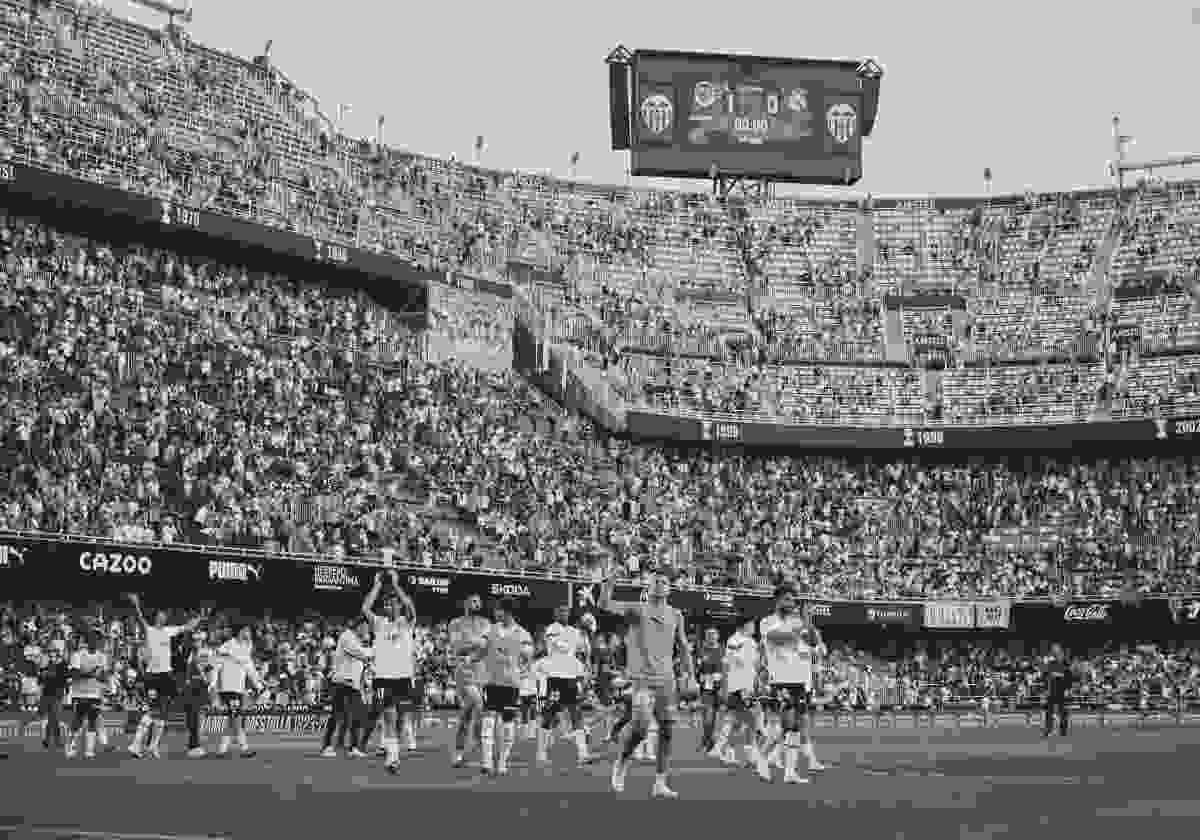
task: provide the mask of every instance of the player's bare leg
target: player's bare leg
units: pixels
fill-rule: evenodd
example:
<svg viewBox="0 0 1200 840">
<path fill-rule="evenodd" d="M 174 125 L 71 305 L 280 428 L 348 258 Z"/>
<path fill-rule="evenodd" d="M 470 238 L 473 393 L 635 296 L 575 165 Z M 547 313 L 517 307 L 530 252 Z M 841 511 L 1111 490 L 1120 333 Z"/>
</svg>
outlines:
<svg viewBox="0 0 1200 840">
<path fill-rule="evenodd" d="M 481 731 L 482 773 L 489 775 L 507 775 L 509 771 L 509 761 L 516 737 L 516 723 L 517 709 L 506 709 L 501 712 L 485 711 L 481 721 Z M 497 754 L 497 734 L 499 742 L 499 749 Z"/>
<path fill-rule="evenodd" d="M 664 708 L 655 710 L 658 726 L 658 739 L 656 761 L 656 775 L 651 795 L 655 798 L 670 799 L 678 799 L 678 793 L 671 789 L 668 784 L 674 724 L 669 710 Z"/>
<path fill-rule="evenodd" d="M 584 725 L 583 714 L 582 710 L 578 704 L 573 704 L 568 710 L 568 716 L 573 728 L 572 733 L 576 749 L 577 762 L 579 766 L 584 766 L 590 763 L 591 759 L 588 741 L 588 730 Z"/>
<path fill-rule="evenodd" d="M 782 739 L 777 735 L 777 727 L 778 713 L 772 711 L 765 714 L 761 722 L 760 732 L 758 737 L 756 771 L 759 778 L 766 782 L 772 782 L 772 754 L 780 747 Z"/>
<path fill-rule="evenodd" d="M 828 768 L 816 758 L 812 737 L 812 731 L 814 727 L 815 714 L 811 709 L 799 716 L 799 731 L 800 747 L 810 772 L 819 772 Z"/>
<path fill-rule="evenodd" d="M 455 750 L 453 758 L 454 766 L 461 767 L 465 762 L 465 754 L 470 745 L 471 734 L 479 733 L 478 743 L 482 743 L 482 728 L 481 699 L 478 688 L 474 686 L 465 686 L 461 695 L 462 709 L 455 737 Z"/>
<path fill-rule="evenodd" d="M 644 706 L 645 701 L 635 697 L 630 722 L 624 726 L 620 736 L 620 751 L 613 765 L 611 784 L 613 790 L 618 793 L 624 791 L 628 768 L 636 752 L 648 733 L 652 719 L 647 710 L 638 706 Z"/>
<path fill-rule="evenodd" d="M 398 772 L 399 765 L 400 745 L 398 730 L 398 711 L 394 700 L 390 699 L 384 709 L 382 718 L 383 726 L 383 744 L 386 751 L 386 768 L 388 772 L 394 774 Z"/>
</svg>

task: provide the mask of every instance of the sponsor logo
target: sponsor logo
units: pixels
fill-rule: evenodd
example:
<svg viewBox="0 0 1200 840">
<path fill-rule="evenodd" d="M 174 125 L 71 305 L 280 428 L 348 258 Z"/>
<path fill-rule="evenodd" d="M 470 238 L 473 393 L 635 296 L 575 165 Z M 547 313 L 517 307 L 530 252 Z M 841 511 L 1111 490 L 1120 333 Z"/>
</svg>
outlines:
<svg viewBox="0 0 1200 840">
<path fill-rule="evenodd" d="M 970 605 L 954 604 L 927 604 L 925 608 L 926 612 L 925 625 L 936 628 L 973 628 L 975 623 L 974 618 L 974 611 Z"/>
<path fill-rule="evenodd" d="M 0 544 L 0 569 L 11 568 L 18 568 L 24 564 L 26 549 Z"/>
<path fill-rule="evenodd" d="M 868 607 L 866 613 L 868 621 L 884 623 L 905 622 L 909 620 L 911 613 L 906 607 Z"/>
<path fill-rule="evenodd" d="M 201 226 L 200 212 L 191 208 L 178 206 L 169 201 L 162 201 L 162 207 L 161 224 L 170 225 L 198 228 Z"/>
<path fill-rule="evenodd" d="M 1156 430 L 1156 439 L 1160 440 L 1164 440 L 1168 438 L 1167 425 L 1166 421 L 1161 418 L 1155 418 L 1154 422 Z M 1176 424 L 1176 428 L 1177 434 L 1181 432 L 1180 424 Z"/>
<path fill-rule="evenodd" d="M 355 590 L 359 588 L 358 576 L 345 566 L 326 564 L 315 566 L 313 570 L 313 584 L 315 589 L 325 591 L 340 591 Z"/>
<path fill-rule="evenodd" d="M 705 592 L 704 597 L 705 602 L 717 603 L 732 607 L 734 604 L 734 596 L 730 593 L 725 593 Z"/>
<path fill-rule="evenodd" d="M 696 106 L 701 109 L 707 109 L 711 107 L 715 104 L 717 97 L 717 91 L 715 86 L 709 81 L 700 81 L 695 85 L 694 92 L 694 102 Z"/>
<path fill-rule="evenodd" d="M 1171 598 L 1168 603 L 1173 619 L 1176 623 L 1183 621 L 1194 622 L 1200 620 L 1200 599 L 1185 600 L 1181 598 Z"/>
<path fill-rule="evenodd" d="M 502 596 L 527 598 L 531 597 L 531 591 L 528 585 L 521 583 L 494 583 L 489 586 L 489 593 L 494 596 Z"/>
<path fill-rule="evenodd" d="M 824 603 L 809 603 L 808 607 L 809 615 L 815 617 L 821 617 L 828 618 L 832 617 L 832 608 L 830 604 Z"/>
<path fill-rule="evenodd" d="M 702 421 L 701 435 L 703 440 L 728 441 L 741 441 L 741 426 L 737 423 Z"/>
<path fill-rule="evenodd" d="M 641 120 L 646 130 L 655 135 L 661 135 L 670 130 L 673 124 L 674 112 L 673 106 L 669 98 L 662 94 L 651 94 L 643 100 L 640 110 Z"/>
<path fill-rule="evenodd" d="M 346 247 L 338 244 L 323 242 L 321 240 L 313 239 L 315 259 L 322 261 L 340 264 L 344 264 L 349 262 L 349 255 Z"/>
<path fill-rule="evenodd" d="M 848 103 L 838 103 L 829 108 L 826 115 L 828 131 L 831 137 L 839 144 L 846 144 L 854 137 L 857 129 L 857 115 L 853 106 Z"/>
<path fill-rule="evenodd" d="M 116 552 L 107 553 L 99 552 L 81 552 L 78 562 L 81 571 L 99 574 L 120 575 L 133 576 L 131 575 L 145 576 L 151 574 L 153 566 L 151 558 L 145 555 L 138 556 Z"/>
<path fill-rule="evenodd" d="M 443 595 L 448 595 L 451 581 L 449 577 L 413 574 L 408 576 L 408 581 L 411 586 L 422 590 L 427 593 Z"/>
<path fill-rule="evenodd" d="M 575 601 L 577 606 L 581 608 L 590 607 L 594 607 L 598 605 L 599 590 L 599 584 L 592 584 L 577 586 L 575 594 Z"/>
<path fill-rule="evenodd" d="M 209 580 L 221 581 L 250 582 L 261 582 L 264 567 L 260 564 L 254 564 L 238 561 L 209 561 Z"/>
<path fill-rule="evenodd" d="M 991 628 L 1008 628 L 1010 611 L 1008 604 L 979 603 L 975 605 L 977 626 L 982 629 Z"/>
<path fill-rule="evenodd" d="M 808 90 L 801 88 L 797 88 L 792 90 L 787 99 L 787 106 L 791 111 L 801 113 L 809 111 L 808 102 Z"/>
<path fill-rule="evenodd" d="M 11 182 L 15 180 L 15 170 L 12 164 L 7 162 L 0 162 L 0 182 Z"/>
<path fill-rule="evenodd" d="M 1188 419 L 1174 422 L 1174 430 L 1176 435 L 1193 435 L 1200 434 L 1200 419 Z M 1155 422 L 1159 429 L 1158 435 L 1159 439 L 1165 439 L 1167 435 L 1165 428 L 1166 424 L 1164 420 L 1156 419 Z"/>
<path fill-rule="evenodd" d="M 1108 604 L 1088 604 L 1086 605 L 1072 605 L 1065 608 L 1063 615 L 1064 621 L 1073 622 L 1095 622 L 1108 620 L 1110 615 L 1110 609 Z"/>
</svg>

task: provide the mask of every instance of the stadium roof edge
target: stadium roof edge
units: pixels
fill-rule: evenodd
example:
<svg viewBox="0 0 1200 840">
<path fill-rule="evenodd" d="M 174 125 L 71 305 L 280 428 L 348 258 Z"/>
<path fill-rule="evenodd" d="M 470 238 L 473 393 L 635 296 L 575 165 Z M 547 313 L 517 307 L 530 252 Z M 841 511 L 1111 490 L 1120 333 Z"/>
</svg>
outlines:
<svg viewBox="0 0 1200 840">
<path fill-rule="evenodd" d="M 752 61 L 769 64 L 802 65 L 813 65 L 827 67 L 835 67 L 855 71 L 862 63 L 863 59 L 836 58 L 832 59 L 771 57 L 727 52 L 706 52 L 648 49 L 638 49 L 633 51 L 634 57 L 644 56 L 669 58 L 706 59 L 726 59 L 740 61 Z"/>
</svg>

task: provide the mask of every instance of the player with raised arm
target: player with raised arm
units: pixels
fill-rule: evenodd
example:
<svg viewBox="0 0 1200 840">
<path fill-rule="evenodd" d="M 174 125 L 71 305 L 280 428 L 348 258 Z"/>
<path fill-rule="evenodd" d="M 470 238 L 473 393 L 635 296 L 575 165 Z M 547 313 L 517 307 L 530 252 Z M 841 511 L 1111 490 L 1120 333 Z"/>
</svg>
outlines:
<svg viewBox="0 0 1200 840">
<path fill-rule="evenodd" d="M 533 659 L 533 641 L 531 635 L 515 621 L 514 606 L 510 599 L 501 599 L 496 605 L 494 613 L 495 621 L 491 626 L 486 637 L 484 659 L 485 670 L 484 709 L 481 738 L 482 772 L 489 775 L 507 775 L 510 755 L 515 742 L 521 669 Z M 496 730 L 500 723 L 500 750 L 496 757 Z"/>
<path fill-rule="evenodd" d="M 217 649 L 215 689 L 226 718 L 226 726 L 219 743 L 218 754 L 223 757 L 229 754 L 232 738 L 236 738 L 242 758 L 253 758 L 257 753 L 249 747 L 245 727 L 244 714 L 248 690 L 257 696 L 263 687 L 263 681 L 253 658 L 253 631 L 249 625 L 242 625 Z"/>
<path fill-rule="evenodd" d="M 362 606 L 362 613 L 372 624 L 374 639 L 374 685 L 376 699 L 383 712 L 383 741 L 386 752 L 386 766 L 389 773 L 397 774 L 400 760 L 400 734 L 404 734 L 407 751 L 415 750 L 415 735 L 410 714 L 413 700 L 413 681 L 415 673 L 415 644 L 413 630 L 416 618 L 415 606 L 406 592 L 400 587 L 398 574 L 393 568 L 386 575 L 379 573 Z M 393 591 L 384 603 L 382 615 L 373 610 L 387 579 Z"/>
<path fill-rule="evenodd" d="M 175 678 L 172 667 L 172 640 L 180 634 L 192 632 L 202 621 L 204 613 L 182 625 L 169 625 L 167 613 L 161 610 L 157 611 L 152 624 L 144 615 L 140 598 L 135 592 L 128 597 L 144 630 L 144 663 L 142 676 L 148 703 L 147 710 L 142 716 L 128 750 L 133 757 L 141 758 L 147 748 L 148 735 L 148 755 L 159 759 L 161 739 L 166 727 L 171 703 L 177 692 Z"/>
<path fill-rule="evenodd" d="M 556 608 L 555 621 L 545 630 L 546 657 L 543 666 L 547 679 L 547 689 L 544 698 L 542 725 L 538 735 L 536 762 L 543 765 L 549 762 L 548 751 L 553 732 L 564 716 L 569 721 L 577 752 L 577 761 L 581 767 L 590 761 L 587 737 L 580 705 L 580 684 L 587 671 L 590 648 L 585 631 L 570 624 L 570 607 L 563 605 Z"/>
<path fill-rule="evenodd" d="M 483 678 L 482 661 L 486 648 L 486 640 L 491 624 L 482 613 L 482 600 L 479 595 L 469 595 L 464 602 L 464 614 L 452 620 L 448 629 L 450 649 L 455 661 L 455 685 L 461 707 L 461 711 L 455 739 L 454 766 L 461 767 L 465 761 L 465 754 L 472 736 L 481 737 L 481 729 L 483 698 L 480 686 Z"/>
<path fill-rule="evenodd" d="M 72 654 L 69 669 L 74 709 L 74 717 L 71 734 L 65 752 L 67 759 L 75 758 L 80 735 L 85 735 L 84 758 L 89 759 L 95 758 L 101 708 L 105 683 L 109 676 L 110 661 L 107 655 L 101 651 L 99 634 L 91 629 L 84 634 L 84 646 Z"/>
<path fill-rule="evenodd" d="M 350 736 L 350 757 L 360 757 L 357 740 L 360 715 L 361 694 L 365 667 L 372 661 L 372 650 L 364 643 L 370 630 L 368 619 L 365 615 L 360 617 L 340 634 L 331 658 L 330 688 L 331 694 L 331 712 L 323 740 L 322 757 L 336 757 L 333 738 L 338 735 L 338 749 L 344 749 L 347 737 Z"/>
<path fill-rule="evenodd" d="M 658 725 L 657 771 L 652 792 L 653 797 L 673 799 L 679 795 L 667 785 L 676 708 L 680 694 L 695 695 L 695 675 L 682 613 L 668 603 L 672 584 L 665 574 L 658 573 L 649 580 L 646 603 L 621 603 L 613 601 L 614 579 L 604 581 L 600 602 L 601 609 L 624 617 L 628 626 L 627 651 L 630 677 L 633 685 L 634 718 L 623 737 L 620 755 L 614 763 L 611 782 L 614 791 L 623 792 L 631 757 L 653 723 Z M 680 665 L 681 679 L 677 687 L 676 662 Z"/>
<path fill-rule="evenodd" d="M 769 683 L 767 698 L 772 713 L 779 720 L 780 736 L 766 736 L 760 748 L 757 771 L 760 778 L 768 782 L 773 781 L 768 757 L 775 745 L 775 739 L 781 736 L 784 746 L 784 782 L 791 784 L 807 783 L 809 778 L 798 775 L 797 771 L 801 749 L 806 753 L 812 770 L 821 769 L 816 763 L 808 733 L 810 705 L 814 683 L 815 658 L 821 645 L 820 636 L 796 607 L 794 589 L 788 584 L 776 589 L 776 610 L 759 622 Z"/>
<path fill-rule="evenodd" d="M 755 697 L 761 658 L 759 645 L 755 637 L 755 620 L 749 617 L 727 640 L 723 651 L 724 691 L 722 700 L 725 716 L 713 750 L 725 764 L 739 765 L 736 754 L 728 743 L 734 733 L 746 737 L 745 760 L 755 768 L 759 761 L 756 741 L 759 722 Z"/>
</svg>

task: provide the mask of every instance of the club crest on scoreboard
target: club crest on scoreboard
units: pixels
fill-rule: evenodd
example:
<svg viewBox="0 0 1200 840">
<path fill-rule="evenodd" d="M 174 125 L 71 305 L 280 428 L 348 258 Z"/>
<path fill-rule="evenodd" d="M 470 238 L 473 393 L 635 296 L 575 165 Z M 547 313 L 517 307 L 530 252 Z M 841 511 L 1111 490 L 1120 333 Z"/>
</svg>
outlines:
<svg viewBox="0 0 1200 840">
<path fill-rule="evenodd" d="M 840 102 L 829 107 L 826 114 L 827 126 L 830 135 L 838 144 L 846 144 L 854 137 L 857 131 L 857 112 L 850 103 Z"/>
<path fill-rule="evenodd" d="M 642 102 L 640 113 L 643 125 L 648 132 L 655 135 L 662 135 L 671 129 L 674 117 L 674 106 L 667 96 L 658 93 L 647 96 Z"/>
</svg>

